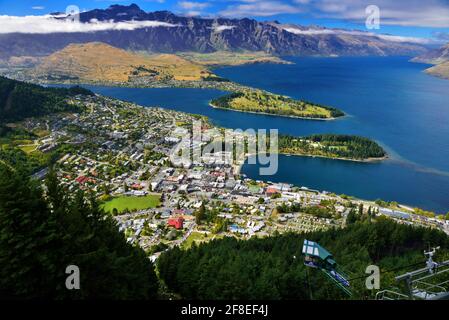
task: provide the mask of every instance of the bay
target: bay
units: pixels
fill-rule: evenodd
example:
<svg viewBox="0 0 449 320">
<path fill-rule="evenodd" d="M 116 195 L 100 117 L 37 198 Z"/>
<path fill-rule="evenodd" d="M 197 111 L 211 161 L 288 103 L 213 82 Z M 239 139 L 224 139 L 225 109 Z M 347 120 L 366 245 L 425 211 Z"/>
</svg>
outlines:
<svg viewBox="0 0 449 320">
<path fill-rule="evenodd" d="M 336 107 L 347 113 L 346 117 L 333 121 L 315 121 L 242 113 L 211 108 L 208 104 L 210 100 L 225 93 L 217 90 L 168 88 L 156 89 L 101 87 L 85 86 L 95 92 L 147 106 L 155 106 L 208 116 L 214 124 L 230 128 L 278 129 L 280 133 L 299 135 L 323 133 L 355 134 L 371 138 L 383 145 L 391 157 L 387 161 L 372 163 L 360 163 L 309 157 L 279 156 L 279 171 L 274 176 L 260 176 L 258 166 L 245 164 L 241 171 L 250 178 L 290 183 L 315 189 L 341 193 L 372 200 L 379 198 L 390 201 L 394 201 L 442 213 L 449 211 L 449 81 L 432 77 L 422 72 L 428 65 L 410 63 L 408 57 L 343 57 L 339 58 L 286 58 L 296 63 L 292 65 L 262 64 L 219 68 L 214 71 L 219 75 L 239 83 L 265 89 L 269 91 Z"/>
</svg>

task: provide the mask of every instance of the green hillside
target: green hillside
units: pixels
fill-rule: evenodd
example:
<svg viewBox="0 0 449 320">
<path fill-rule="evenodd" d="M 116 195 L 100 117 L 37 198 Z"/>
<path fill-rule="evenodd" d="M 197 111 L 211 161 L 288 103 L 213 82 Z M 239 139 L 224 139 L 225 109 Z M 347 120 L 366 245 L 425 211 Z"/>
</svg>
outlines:
<svg viewBox="0 0 449 320">
<path fill-rule="evenodd" d="M 4 77 L 0 77 L 0 123 L 4 123 L 18 121 L 28 117 L 41 116 L 55 112 L 72 111 L 76 111 L 73 106 L 69 105 L 66 101 L 67 97 L 74 96 L 78 94 L 93 94 L 93 93 L 80 87 L 64 88 L 48 88 L 23 82 L 12 80 Z"/>
<path fill-rule="evenodd" d="M 229 238 L 214 240 L 186 250 L 175 248 L 161 255 L 157 262 L 160 275 L 169 289 L 187 299 L 344 299 L 348 298 L 318 269 L 309 269 L 303 264 L 302 245 L 304 239 L 316 241 L 329 250 L 348 274 L 349 278 L 360 278 L 351 282 L 354 299 L 373 299 L 376 291 L 365 290 L 365 270 L 368 265 L 375 264 L 381 268 L 381 290 L 396 284 L 394 276 L 411 270 L 406 268 L 392 272 L 382 272 L 388 270 L 395 269 L 424 261 L 423 250 L 439 244 L 442 248 L 449 248 L 449 237 L 440 231 L 403 225 L 380 217 L 374 222 L 365 217 L 363 221 L 358 221 L 344 229 L 306 234 L 296 234 L 292 233 L 264 238 L 252 238 L 246 241 Z M 447 249 L 441 249 L 438 260 L 448 256 Z"/>
</svg>

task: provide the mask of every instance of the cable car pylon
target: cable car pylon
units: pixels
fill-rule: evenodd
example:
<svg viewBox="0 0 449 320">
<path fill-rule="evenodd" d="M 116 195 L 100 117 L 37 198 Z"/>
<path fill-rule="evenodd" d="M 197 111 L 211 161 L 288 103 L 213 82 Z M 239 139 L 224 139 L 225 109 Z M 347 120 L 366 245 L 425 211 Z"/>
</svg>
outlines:
<svg viewBox="0 0 449 320">
<path fill-rule="evenodd" d="M 449 300 L 449 280 L 447 280 L 449 275 L 449 260 L 441 262 L 435 262 L 433 258 L 439 247 L 437 247 L 423 253 L 427 258 L 424 268 L 412 271 L 396 277 L 396 281 L 405 283 L 406 292 L 395 289 L 390 289 L 379 291 L 376 295 L 376 299 L 383 300 L 397 300 L 401 299 L 412 300 Z"/>
</svg>

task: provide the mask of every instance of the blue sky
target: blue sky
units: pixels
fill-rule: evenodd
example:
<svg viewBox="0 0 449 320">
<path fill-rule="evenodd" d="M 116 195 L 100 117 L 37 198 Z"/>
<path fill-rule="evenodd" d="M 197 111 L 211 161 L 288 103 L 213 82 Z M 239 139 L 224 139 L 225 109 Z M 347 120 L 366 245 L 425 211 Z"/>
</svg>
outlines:
<svg viewBox="0 0 449 320">
<path fill-rule="evenodd" d="M 420 37 L 449 40 L 449 0 L 323 0 L 211 0 L 207 1 L 199 0 L 136 0 L 132 1 L 122 0 L 60 0 L 56 1 L 40 0 L 0 0 L 0 15 L 18 16 L 31 15 L 42 15 L 47 13 L 59 11 L 64 12 L 67 5 L 77 5 L 81 11 L 97 8 L 106 8 L 113 4 L 127 5 L 136 2 L 144 11 L 169 10 L 179 14 L 209 16 L 249 17 L 261 20 L 278 20 L 284 23 L 295 23 L 305 25 L 315 24 L 330 27 L 337 27 L 353 29 L 365 29 L 366 7 L 373 4 L 378 6 L 380 10 L 380 29 L 369 31 L 405 36 Z"/>
</svg>

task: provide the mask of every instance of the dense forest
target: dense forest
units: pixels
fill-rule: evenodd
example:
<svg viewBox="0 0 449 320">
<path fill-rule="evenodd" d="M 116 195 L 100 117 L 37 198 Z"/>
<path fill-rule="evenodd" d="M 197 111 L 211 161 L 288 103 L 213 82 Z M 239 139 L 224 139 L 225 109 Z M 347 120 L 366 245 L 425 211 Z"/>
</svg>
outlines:
<svg viewBox="0 0 449 320">
<path fill-rule="evenodd" d="M 66 98 L 72 96 L 79 94 L 92 95 L 91 91 L 79 87 L 65 88 L 46 88 L 41 86 L 18 81 L 9 79 L 4 77 L 0 77 L 0 127 L 2 123 L 18 121 L 28 117 L 46 115 L 54 112 L 71 111 L 76 111 L 73 106 L 66 103 Z"/>
<path fill-rule="evenodd" d="M 279 135 L 279 148 L 281 153 L 318 155 L 322 156 L 339 158 L 354 159 L 381 158 L 387 155 L 386 154 L 385 150 L 375 142 L 367 138 L 351 135 L 323 134 L 318 134 L 300 138 L 288 135 Z"/>
<path fill-rule="evenodd" d="M 322 119 L 339 117 L 344 116 L 343 112 L 335 108 L 304 101 L 295 100 L 281 95 L 277 95 L 257 90 L 248 90 L 246 91 L 236 92 L 215 99 L 211 101 L 211 105 L 218 108 L 230 109 L 248 112 L 264 113 L 276 115 L 312 118 Z"/>
<path fill-rule="evenodd" d="M 192 246 L 189 250 L 175 248 L 162 254 L 158 261 L 158 269 L 161 277 L 169 289 L 187 299 L 343 299 L 348 297 L 343 293 L 322 273 L 316 269 L 309 269 L 303 265 L 302 245 L 305 238 L 319 242 L 333 254 L 337 262 L 347 273 L 351 280 L 352 299 L 367 299 L 374 298 L 375 291 L 365 289 L 365 270 L 368 265 L 375 264 L 381 268 L 381 288 L 386 288 L 397 284 L 393 277 L 410 270 L 407 266 L 422 262 L 425 267 L 423 250 L 431 246 L 439 245 L 443 248 L 449 247 L 449 237 L 440 231 L 398 224 L 385 218 L 378 218 L 374 221 L 370 219 L 351 219 L 351 223 L 347 228 L 307 234 L 298 234 L 292 233 L 263 238 L 254 238 L 245 241 L 232 238 L 226 238 Z M 437 258 L 447 257 L 448 251 L 444 249 Z"/>
<path fill-rule="evenodd" d="M 128 243 L 123 234 L 119 232 L 115 221 L 101 210 L 94 197 L 80 191 L 71 197 L 61 188 L 54 173 L 50 171 L 45 184 L 45 197 L 39 182 L 28 179 L 27 173 L 18 168 L 14 169 L 0 163 L 0 298 L 35 299 L 152 299 L 157 297 L 158 281 L 152 265 L 143 250 Z M 80 290 L 67 290 L 65 284 L 67 276 L 66 267 L 70 265 L 77 265 L 80 271 Z"/>
</svg>

